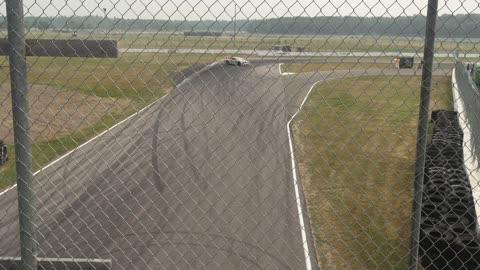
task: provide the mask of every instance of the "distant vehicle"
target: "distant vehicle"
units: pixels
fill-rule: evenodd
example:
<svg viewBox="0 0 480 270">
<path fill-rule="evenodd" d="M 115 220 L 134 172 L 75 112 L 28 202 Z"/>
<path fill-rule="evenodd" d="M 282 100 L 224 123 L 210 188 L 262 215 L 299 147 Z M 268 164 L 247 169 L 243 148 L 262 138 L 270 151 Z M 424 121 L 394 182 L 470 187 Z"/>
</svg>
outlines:
<svg viewBox="0 0 480 270">
<path fill-rule="evenodd" d="M 273 51 L 278 52 L 278 51 L 282 51 L 282 46 L 280 45 L 276 45 L 273 47 Z"/>
<path fill-rule="evenodd" d="M 8 159 L 7 147 L 1 139 L 0 141 L 0 165 L 4 164 Z"/>
<path fill-rule="evenodd" d="M 235 65 L 240 66 L 245 65 L 250 63 L 246 60 L 246 59 L 238 57 L 225 57 L 224 62 L 225 64 L 230 65 Z"/>
<path fill-rule="evenodd" d="M 287 53 L 292 51 L 292 50 L 291 46 L 287 45 L 275 45 L 272 50 L 274 51 L 272 52 L 281 53 Z"/>
<path fill-rule="evenodd" d="M 291 46 L 286 45 L 282 47 L 282 51 L 285 52 L 291 52 L 292 51 Z"/>
<path fill-rule="evenodd" d="M 414 58 L 412 57 L 398 57 L 399 59 L 399 68 L 402 69 L 412 69 L 414 65 Z"/>
</svg>

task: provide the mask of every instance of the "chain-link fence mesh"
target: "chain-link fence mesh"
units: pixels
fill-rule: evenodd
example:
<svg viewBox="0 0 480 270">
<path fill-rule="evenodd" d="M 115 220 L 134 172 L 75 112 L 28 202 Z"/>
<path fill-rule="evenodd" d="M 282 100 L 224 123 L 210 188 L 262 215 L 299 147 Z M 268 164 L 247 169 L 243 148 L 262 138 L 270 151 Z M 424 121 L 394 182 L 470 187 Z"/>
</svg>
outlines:
<svg viewBox="0 0 480 270">
<path fill-rule="evenodd" d="M 430 23 L 426 9 L 438 1 L 370 0 L 341 1 L 277 0 L 56 1 L 24 0 L 22 13 L 13 6 L 18 1 L 8 0 L 0 5 L 0 226 L 0 269 L 10 269 L 29 254 L 54 270 L 88 266 L 94 269 L 253 269 L 416 269 L 479 269 L 480 249 L 477 239 L 479 202 L 479 93 L 475 82 L 480 82 L 480 71 L 474 64 L 479 57 L 480 17 L 477 0 L 440 2 L 436 19 L 435 46 L 425 50 L 435 54 L 432 65 L 424 51 Z M 19 121 L 21 113 L 26 113 L 30 130 Z M 25 56 L 15 44 L 26 44 Z M 27 95 L 22 92 L 22 82 L 28 82 Z M 22 202 L 26 203 L 33 214 L 23 211 Z M 14 22 L 16 14 L 25 28 Z M 33 171 L 32 184 L 26 181 Z M 26 75 L 20 68 L 26 63 Z M 428 127 L 421 122 L 428 117 Z"/>
</svg>

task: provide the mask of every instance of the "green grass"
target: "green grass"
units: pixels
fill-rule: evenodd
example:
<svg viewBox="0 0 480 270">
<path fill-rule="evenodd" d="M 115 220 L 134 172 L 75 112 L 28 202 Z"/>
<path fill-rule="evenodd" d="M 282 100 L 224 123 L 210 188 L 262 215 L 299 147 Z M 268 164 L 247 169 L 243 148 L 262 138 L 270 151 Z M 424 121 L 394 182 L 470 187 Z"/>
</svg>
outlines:
<svg viewBox="0 0 480 270">
<path fill-rule="evenodd" d="M 59 157 L 84 143 L 89 139 L 102 132 L 106 129 L 112 126 L 134 112 L 134 109 L 131 107 L 122 112 L 106 115 L 91 127 L 85 128 L 72 134 L 46 141 L 45 140 L 33 142 L 32 147 L 33 162 L 32 167 L 33 173 Z M 14 183 L 15 179 L 15 153 L 13 145 L 7 145 L 9 152 L 9 159 L 6 164 L 2 165 L 0 176 L 0 190 L 2 190 Z"/>
<path fill-rule="evenodd" d="M 36 171 L 62 155 L 78 146 L 92 137 L 113 125 L 117 122 L 169 92 L 175 82 L 175 77 L 180 72 L 194 65 L 200 66 L 220 59 L 222 56 L 188 54 L 141 54 L 127 53 L 116 59 L 72 58 L 28 57 L 28 79 L 30 84 L 53 86 L 62 91 L 77 91 L 86 95 L 94 95 L 99 97 L 129 100 L 128 106 L 121 111 L 106 115 L 97 122 L 89 126 L 66 135 L 47 140 L 32 141 L 33 163 L 33 170 Z M 0 168 L 0 191 L 15 181 L 14 145 L 7 145 L 9 149 L 9 161 Z M 2 68 L 0 72 L 0 82 L 8 83 L 8 68 Z M 4 57 L 0 59 L 0 65 L 7 66 L 9 61 Z"/>
<path fill-rule="evenodd" d="M 119 48 L 146 48 L 185 49 L 203 49 L 207 48 L 214 49 L 245 49 L 270 50 L 275 44 L 289 44 L 294 50 L 298 47 L 304 47 L 309 51 L 341 51 L 362 52 L 366 51 L 373 52 L 395 52 L 400 50 L 404 52 L 418 52 L 423 50 L 423 40 L 419 39 L 414 40 L 401 37 L 364 37 L 326 36 L 290 35 L 279 36 L 275 35 L 253 34 L 241 34 L 237 35 L 235 45 L 231 36 L 209 37 L 184 37 L 182 33 L 135 33 L 131 32 L 121 33 L 106 33 L 98 32 L 90 33 L 78 32 L 75 38 L 102 39 L 112 39 L 119 40 Z M 436 44 L 436 52 L 450 52 L 456 49 L 465 52 L 472 52 L 479 51 L 480 45 L 474 42 L 439 41 Z M 39 31 L 29 31 L 26 38 L 60 38 L 65 39 L 72 38 L 72 33 L 65 33 L 50 31 L 43 32 Z M 0 36 L 6 36 L 6 32 L 2 31 Z"/>
<path fill-rule="evenodd" d="M 195 54 L 179 54 L 127 53 L 116 59 L 102 58 L 78 58 L 46 57 L 28 57 L 28 79 L 30 84 L 49 85 L 68 91 L 78 91 L 84 94 L 113 98 L 123 98 L 142 103 L 148 103 L 164 95 L 174 84 L 173 75 L 195 64 L 209 63 L 219 60 L 221 56 Z M 0 81 L 6 81 L 8 77 L 8 68 L 0 69 Z M 0 59 L 0 63 L 4 65 L 8 63 L 5 57 Z"/>
<path fill-rule="evenodd" d="M 370 76 L 323 82 L 315 87 L 303 109 L 294 122 L 293 128 L 296 145 L 296 154 L 304 187 L 321 269 L 407 269 L 411 199 L 413 181 L 416 128 L 418 113 L 420 77 L 402 76 Z M 434 77 L 435 84 L 432 93 L 432 109 L 452 108 L 450 79 L 446 77 Z"/>
<path fill-rule="evenodd" d="M 362 62 L 352 63 L 345 62 L 343 63 L 287 63 L 282 66 L 282 71 L 285 72 L 297 73 L 308 72 L 328 71 L 335 70 L 341 70 L 364 69 L 390 69 L 394 68 L 394 64 L 386 63 L 366 63 Z"/>
</svg>

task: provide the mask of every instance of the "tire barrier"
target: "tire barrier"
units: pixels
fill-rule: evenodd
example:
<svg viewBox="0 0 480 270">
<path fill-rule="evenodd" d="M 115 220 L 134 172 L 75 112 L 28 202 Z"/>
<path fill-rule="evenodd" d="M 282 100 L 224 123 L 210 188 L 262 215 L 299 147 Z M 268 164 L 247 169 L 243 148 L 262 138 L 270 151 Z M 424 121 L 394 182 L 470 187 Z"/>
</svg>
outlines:
<svg viewBox="0 0 480 270">
<path fill-rule="evenodd" d="M 427 147 L 426 152 L 425 174 L 422 211 L 420 247 L 423 268 L 427 270 L 446 269 L 478 269 L 480 260 L 480 245 L 477 239 L 477 223 L 473 197 L 471 188 L 463 160 L 463 133 L 458 121 L 458 114 L 453 111 L 438 110 L 432 112 L 433 131 L 431 142 Z"/>
<path fill-rule="evenodd" d="M 0 165 L 4 164 L 8 159 L 8 154 L 7 147 L 4 143 L 3 140 L 0 140 Z"/>
</svg>

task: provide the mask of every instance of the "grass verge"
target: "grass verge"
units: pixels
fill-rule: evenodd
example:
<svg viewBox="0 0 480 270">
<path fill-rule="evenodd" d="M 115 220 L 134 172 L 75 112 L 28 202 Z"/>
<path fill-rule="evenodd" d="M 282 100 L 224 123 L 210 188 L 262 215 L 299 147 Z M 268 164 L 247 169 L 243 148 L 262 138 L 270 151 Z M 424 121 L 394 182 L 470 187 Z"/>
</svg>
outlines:
<svg viewBox="0 0 480 270">
<path fill-rule="evenodd" d="M 52 86 L 62 91 L 76 91 L 88 96 L 95 96 L 119 100 L 128 101 L 128 106 L 100 118 L 97 122 L 83 128 L 74 130 L 67 135 L 56 136 L 47 140 L 39 140 L 32 142 L 33 166 L 33 172 L 38 170 L 62 155 L 70 151 L 141 108 L 165 95 L 183 76 L 178 75 L 186 70 L 193 68 L 198 69 L 204 65 L 218 60 L 221 56 L 197 54 L 158 54 L 144 53 L 140 54 L 129 53 L 115 59 L 80 58 L 28 57 L 28 78 L 30 84 Z M 14 183 L 15 179 L 15 162 L 14 145 L 8 145 L 9 153 L 9 161 L 0 167 L 0 191 Z M 0 69 L 0 82 L 6 83 L 8 79 L 8 68 Z M 0 65 L 4 66 L 8 64 L 7 58 L 3 56 L 0 60 Z M 77 104 L 68 104 L 75 107 Z M 50 119 L 44 119 L 47 123 Z M 57 129 L 62 130 L 62 126 Z"/>
<path fill-rule="evenodd" d="M 308 72 L 328 71 L 335 70 L 341 70 L 364 69 L 390 69 L 395 68 L 394 64 L 388 63 L 370 63 L 358 62 L 354 63 L 344 62 L 342 63 L 287 63 L 281 66 L 284 73 L 285 72 L 297 73 Z"/>
<path fill-rule="evenodd" d="M 316 245 L 320 269 L 405 269 L 407 261 L 414 164 L 415 146 L 419 99 L 420 77 L 402 76 L 371 76 L 328 81 L 316 85 L 302 111 L 293 123 L 294 138 L 296 143 L 296 154 L 304 187 Z M 432 92 L 431 109 L 452 108 L 450 77 L 434 77 L 434 86 Z"/>
<path fill-rule="evenodd" d="M 59 39 L 68 39 L 72 38 L 85 39 L 111 39 L 118 40 L 119 48 L 141 48 L 190 49 L 218 49 L 269 50 L 278 44 L 289 44 L 294 51 L 298 47 L 305 47 L 307 51 L 335 51 L 358 52 L 398 52 L 400 47 L 403 52 L 417 52 L 422 50 L 424 43 L 422 39 L 416 39 L 400 37 L 369 37 L 365 36 L 361 37 L 334 35 L 319 35 L 315 36 L 307 35 L 284 35 L 254 34 L 237 34 L 234 43 L 231 36 L 225 35 L 217 37 L 209 36 L 189 36 L 185 37 L 183 33 L 145 32 L 141 33 L 137 32 L 107 33 L 99 32 L 77 32 L 75 38 L 72 33 L 66 33 L 55 31 L 29 31 L 26 38 Z M 465 52 L 469 52 L 478 50 L 475 41 L 465 41 L 460 42 L 449 40 L 438 40 L 436 43 L 436 52 L 443 52 L 448 53 L 455 49 Z M 1 31 L 0 36 L 6 36 L 6 31 Z"/>
<path fill-rule="evenodd" d="M 30 84 L 53 86 L 66 91 L 76 91 L 88 95 L 94 95 L 99 97 L 118 98 L 128 99 L 143 105 L 161 97 L 175 84 L 174 76 L 192 66 L 198 66 L 216 61 L 222 57 L 221 55 L 199 54 L 169 54 L 147 53 L 126 53 L 117 58 L 75 58 L 53 57 L 31 57 L 27 58 L 28 67 L 28 79 Z M 0 69 L 0 82 L 8 81 L 8 68 Z M 1 57 L 0 62 L 3 66 L 8 65 L 7 57 Z"/>
<path fill-rule="evenodd" d="M 127 117 L 135 111 L 132 106 L 124 111 L 104 116 L 95 124 L 91 127 L 85 128 L 70 135 L 61 136 L 61 137 L 46 141 L 41 140 L 32 143 L 32 149 L 33 161 L 32 168 L 33 172 L 37 171 L 59 157 L 84 143 L 91 138 L 97 135 Z M 11 185 L 15 182 L 16 169 L 15 168 L 15 156 L 14 145 L 7 145 L 9 152 L 9 160 L 2 166 L 0 176 L 0 191 Z"/>
</svg>

